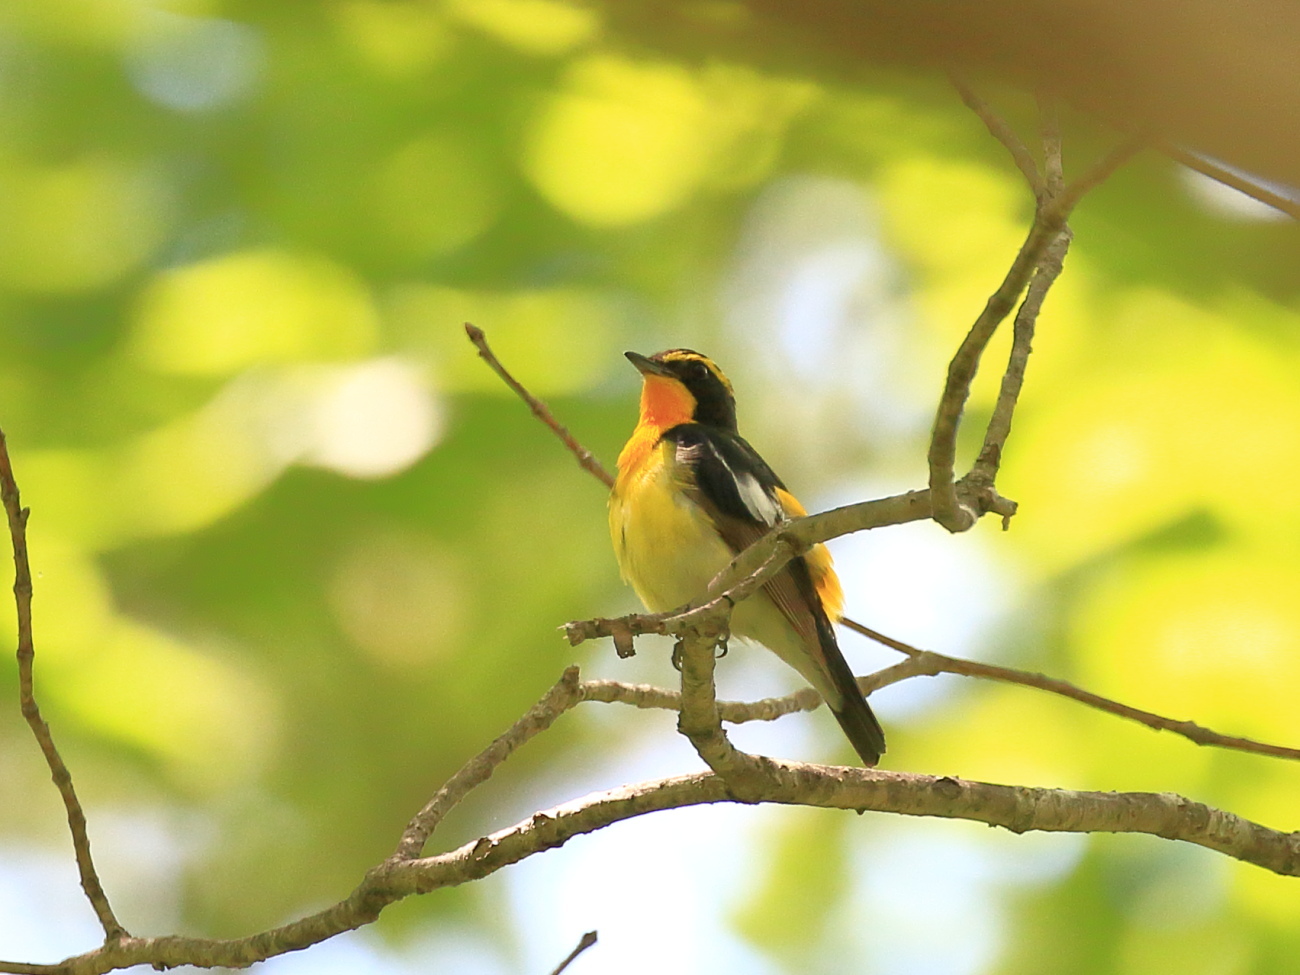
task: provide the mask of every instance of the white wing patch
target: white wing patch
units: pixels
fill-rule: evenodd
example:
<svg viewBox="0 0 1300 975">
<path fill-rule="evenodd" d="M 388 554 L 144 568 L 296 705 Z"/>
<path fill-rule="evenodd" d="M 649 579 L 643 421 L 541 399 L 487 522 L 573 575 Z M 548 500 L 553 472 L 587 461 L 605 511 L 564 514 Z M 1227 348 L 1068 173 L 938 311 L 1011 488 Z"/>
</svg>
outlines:
<svg viewBox="0 0 1300 975">
<path fill-rule="evenodd" d="M 737 475 L 720 451 L 712 450 L 713 456 L 721 463 L 736 486 L 738 495 L 748 511 L 755 519 L 769 526 L 773 526 L 785 519 L 785 514 L 776 498 L 767 492 L 753 475 L 747 472 Z"/>
<path fill-rule="evenodd" d="M 784 512 L 776 499 L 763 488 L 752 474 L 745 473 L 735 478 L 739 494 L 746 507 L 755 518 L 769 526 L 773 526 L 784 520 Z"/>
</svg>

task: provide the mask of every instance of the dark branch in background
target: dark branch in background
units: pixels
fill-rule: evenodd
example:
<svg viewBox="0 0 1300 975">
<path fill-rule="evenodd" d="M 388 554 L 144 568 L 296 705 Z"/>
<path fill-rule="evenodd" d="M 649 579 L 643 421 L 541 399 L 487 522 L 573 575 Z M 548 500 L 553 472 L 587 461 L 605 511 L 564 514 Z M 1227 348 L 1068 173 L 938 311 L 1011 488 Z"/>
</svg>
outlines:
<svg viewBox="0 0 1300 975">
<path fill-rule="evenodd" d="M 550 975 L 561 975 L 580 954 L 597 943 L 598 936 L 596 931 L 591 931 L 584 934 L 575 948 Z"/>
<path fill-rule="evenodd" d="M 608 487 L 613 487 L 614 479 L 596 458 L 571 435 L 567 429 L 556 420 L 545 404 L 531 395 L 503 366 L 489 347 L 483 331 L 471 323 L 465 323 L 464 327 L 467 335 L 478 350 L 480 356 L 529 407 L 533 414 L 553 431 L 573 454 L 581 467 L 589 472 Z"/>
<path fill-rule="evenodd" d="M 21 506 L 19 489 L 15 480 L 4 434 L 0 430 L 0 494 L 7 518 L 15 568 L 14 591 L 17 615 L 17 661 L 19 674 L 21 710 L 39 745 L 64 803 L 82 887 L 109 941 L 127 937 L 128 933 L 116 918 L 100 882 L 92 859 L 85 815 L 76 794 L 70 773 L 55 745 L 49 725 L 42 716 L 34 694 L 34 644 L 32 632 L 32 579 L 27 548 L 26 527 L 30 510 Z"/>
<path fill-rule="evenodd" d="M 1290 216 L 1300 221 L 1300 205 L 1295 198 L 1282 195 L 1241 174 L 1167 141 L 1158 141 L 1153 147 L 1176 162 L 1241 192 Z"/>
</svg>

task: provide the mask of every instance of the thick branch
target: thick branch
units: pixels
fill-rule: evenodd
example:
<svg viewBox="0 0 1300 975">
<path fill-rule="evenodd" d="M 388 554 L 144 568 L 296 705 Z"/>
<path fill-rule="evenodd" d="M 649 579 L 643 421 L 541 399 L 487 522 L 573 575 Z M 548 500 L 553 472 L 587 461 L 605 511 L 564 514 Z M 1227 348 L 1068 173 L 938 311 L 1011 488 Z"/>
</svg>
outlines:
<svg viewBox="0 0 1300 975">
<path fill-rule="evenodd" d="M 15 569 L 14 595 L 16 604 L 18 641 L 17 652 L 21 710 L 39 745 L 64 803 L 81 885 L 99 920 L 106 938 L 109 942 L 129 935 L 116 918 L 98 877 L 91 854 L 85 815 L 75 791 L 70 773 L 55 745 L 49 725 L 42 716 L 34 694 L 34 644 L 32 632 L 32 579 L 27 549 L 26 526 L 30 511 L 21 506 L 19 488 L 15 480 L 4 434 L 0 430 L 0 496 L 6 513 L 12 546 Z"/>
<path fill-rule="evenodd" d="M 1032 831 L 1143 833 L 1196 844 L 1283 875 L 1300 875 L 1300 834 L 1281 832 L 1175 794 L 1086 792 L 981 783 L 946 777 L 764 760 L 758 801 L 969 820 L 1021 832 Z M 373 870 L 347 899 L 323 911 L 262 934 L 233 940 L 168 937 L 123 940 L 54 965 L 24 965 L 0 962 L 0 972 L 22 972 L 37 975 L 96 975 L 137 964 L 242 968 L 269 957 L 301 948 L 373 921 L 386 906 L 402 898 L 480 879 L 537 853 L 563 845 L 569 839 L 645 813 L 731 800 L 726 784 L 716 773 L 703 772 L 604 791 L 537 813 L 514 825 L 439 856 L 408 860 L 390 860 Z"/>
</svg>

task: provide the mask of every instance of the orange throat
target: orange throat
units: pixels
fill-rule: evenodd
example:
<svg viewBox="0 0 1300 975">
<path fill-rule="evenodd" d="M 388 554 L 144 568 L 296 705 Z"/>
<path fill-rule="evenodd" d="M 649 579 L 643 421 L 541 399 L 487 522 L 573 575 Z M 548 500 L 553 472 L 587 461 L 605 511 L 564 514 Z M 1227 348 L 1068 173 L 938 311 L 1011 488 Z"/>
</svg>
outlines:
<svg viewBox="0 0 1300 975">
<path fill-rule="evenodd" d="M 619 456 L 617 464 L 620 478 L 639 467 L 648 452 L 652 450 L 666 431 L 680 424 L 692 421 L 696 400 L 681 382 L 669 377 L 646 375 L 643 382 L 638 425 Z"/>
<path fill-rule="evenodd" d="M 696 400 L 683 383 L 674 378 L 647 374 L 643 379 L 640 406 L 640 425 L 653 426 L 662 432 L 680 424 L 690 422 L 696 407 Z"/>
</svg>

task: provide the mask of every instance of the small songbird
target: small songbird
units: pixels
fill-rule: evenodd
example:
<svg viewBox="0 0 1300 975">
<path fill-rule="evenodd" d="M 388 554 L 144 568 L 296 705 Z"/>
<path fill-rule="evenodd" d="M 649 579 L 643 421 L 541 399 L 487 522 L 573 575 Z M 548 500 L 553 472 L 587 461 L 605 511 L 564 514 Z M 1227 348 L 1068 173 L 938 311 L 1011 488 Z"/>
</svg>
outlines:
<svg viewBox="0 0 1300 975">
<path fill-rule="evenodd" d="M 688 349 L 672 349 L 648 357 L 628 351 L 626 356 L 643 376 L 639 421 L 618 459 L 618 472 L 609 503 L 610 530 L 620 571 L 652 613 L 673 610 L 704 594 L 710 582 L 736 555 L 781 522 L 807 513 L 762 458 L 738 433 L 732 384 L 708 357 Z M 826 548 L 818 543 L 806 554 L 795 558 L 759 592 L 736 605 L 731 622 L 732 634 L 764 645 L 801 674 L 822 695 L 865 765 L 874 767 L 885 750 L 884 736 L 837 644 L 831 623 L 841 616 L 843 593 Z"/>
</svg>

